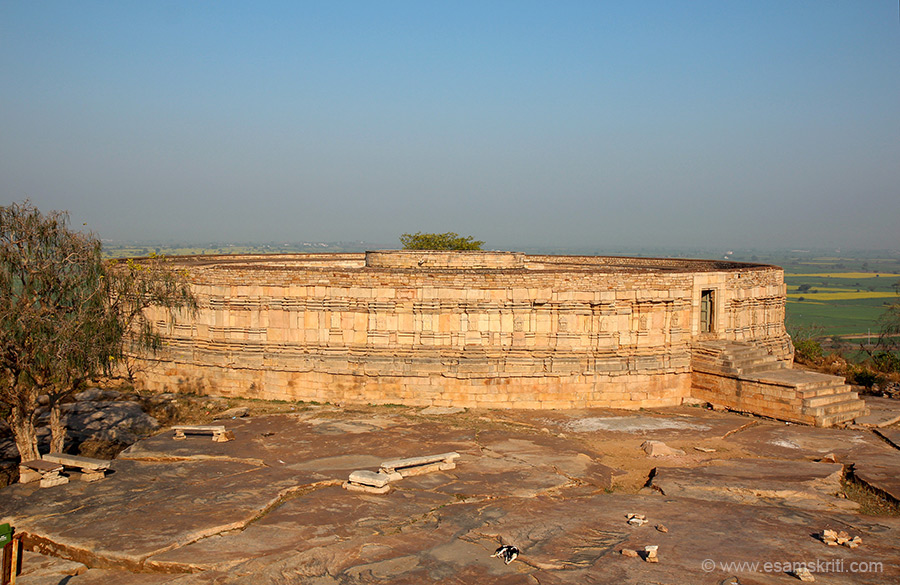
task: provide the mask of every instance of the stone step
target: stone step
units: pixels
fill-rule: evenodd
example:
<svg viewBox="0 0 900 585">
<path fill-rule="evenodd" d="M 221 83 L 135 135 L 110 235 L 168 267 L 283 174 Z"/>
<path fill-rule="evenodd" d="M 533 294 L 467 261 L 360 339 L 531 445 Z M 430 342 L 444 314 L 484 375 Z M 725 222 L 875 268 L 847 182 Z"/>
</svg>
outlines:
<svg viewBox="0 0 900 585">
<path fill-rule="evenodd" d="M 863 400 L 847 398 L 847 399 L 825 405 L 806 408 L 803 409 L 803 413 L 813 416 L 817 419 L 830 415 L 845 413 L 851 413 L 853 418 L 863 415 L 861 414 L 865 409 L 865 404 Z"/>
<path fill-rule="evenodd" d="M 713 362 L 713 363 L 730 368 L 735 368 L 739 369 L 750 368 L 761 366 L 773 365 L 780 362 L 770 355 L 770 359 L 737 360 L 724 360 Z"/>
<path fill-rule="evenodd" d="M 856 392 L 848 391 L 848 386 L 841 388 L 835 387 L 831 393 L 826 393 L 807 398 L 803 398 L 803 404 L 804 408 L 813 408 L 847 400 L 858 400 L 858 395 Z"/>
<path fill-rule="evenodd" d="M 740 375 L 744 373 L 750 373 L 785 368 L 786 364 L 761 348 L 750 347 L 748 348 L 740 348 L 740 351 L 732 352 L 724 351 L 696 350 L 692 357 L 692 368 L 703 371 L 719 372 L 729 375 Z"/>
<path fill-rule="evenodd" d="M 719 347 L 710 347 L 699 345 L 692 348 L 693 352 L 698 355 L 725 355 L 734 356 L 739 358 L 763 355 L 768 355 L 768 350 L 754 345 Z"/>
<path fill-rule="evenodd" d="M 777 418 L 821 426 L 830 426 L 850 421 L 866 413 L 865 403 L 846 384 L 842 377 L 793 369 L 785 362 L 778 359 L 759 346 L 747 343 L 719 341 L 699 343 L 692 348 L 691 369 L 705 375 L 719 376 L 755 383 L 754 390 L 760 397 L 737 394 L 734 400 L 751 410 L 757 409 L 761 412 L 769 412 Z"/>
<path fill-rule="evenodd" d="M 731 356 L 736 359 L 748 359 L 768 355 L 770 353 L 760 347 L 736 347 L 734 348 L 730 348 L 722 352 L 725 355 Z"/>
<path fill-rule="evenodd" d="M 739 357 L 724 355 L 713 356 L 709 355 L 693 355 L 692 361 L 712 364 L 729 365 L 734 365 L 758 363 L 766 362 L 771 363 L 779 361 L 776 357 L 769 354 L 762 354 L 753 356 Z"/>
<path fill-rule="evenodd" d="M 867 408 L 860 412 L 844 412 L 815 418 L 815 425 L 821 427 L 828 427 L 844 423 L 849 423 L 861 416 L 866 416 L 869 412 Z"/>
<path fill-rule="evenodd" d="M 821 389 L 843 385 L 845 380 L 841 377 L 787 368 L 755 373 L 748 377 L 762 382 L 792 387 L 799 393 L 807 393 Z"/>
<path fill-rule="evenodd" d="M 797 384 L 796 387 L 797 391 L 805 397 L 811 394 L 815 394 L 815 395 L 828 393 L 827 390 L 833 387 L 837 393 L 844 387 L 846 387 L 843 378 L 835 377 L 836 380 L 811 381 Z"/>
<path fill-rule="evenodd" d="M 849 386 L 842 384 L 836 384 L 831 386 L 815 388 L 801 391 L 797 391 L 797 396 L 804 400 L 836 395 L 849 391 Z"/>
<path fill-rule="evenodd" d="M 741 365 L 739 369 L 745 373 L 754 373 L 780 369 L 784 369 L 787 367 L 785 363 L 778 360 L 773 357 L 770 359 L 772 360 L 760 361 L 754 363 Z"/>
</svg>

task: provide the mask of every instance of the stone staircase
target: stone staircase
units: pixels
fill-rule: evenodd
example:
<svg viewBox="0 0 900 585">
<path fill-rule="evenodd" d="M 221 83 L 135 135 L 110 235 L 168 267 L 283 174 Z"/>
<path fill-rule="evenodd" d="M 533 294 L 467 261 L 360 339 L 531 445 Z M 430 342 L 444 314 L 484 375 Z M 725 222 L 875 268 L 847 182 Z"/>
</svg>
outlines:
<svg viewBox="0 0 900 585">
<path fill-rule="evenodd" d="M 707 371 L 719 372 L 725 375 L 731 375 L 739 377 L 745 374 L 778 369 L 786 369 L 788 365 L 767 352 L 764 348 L 748 343 L 719 340 L 702 342 L 695 344 L 692 349 L 692 366 Z"/>
<path fill-rule="evenodd" d="M 865 404 L 841 377 L 793 369 L 785 362 L 768 353 L 765 349 L 749 343 L 719 340 L 697 342 L 692 349 L 692 393 L 694 397 L 737 410 L 784 420 L 823 427 L 849 422 L 868 413 Z"/>
</svg>

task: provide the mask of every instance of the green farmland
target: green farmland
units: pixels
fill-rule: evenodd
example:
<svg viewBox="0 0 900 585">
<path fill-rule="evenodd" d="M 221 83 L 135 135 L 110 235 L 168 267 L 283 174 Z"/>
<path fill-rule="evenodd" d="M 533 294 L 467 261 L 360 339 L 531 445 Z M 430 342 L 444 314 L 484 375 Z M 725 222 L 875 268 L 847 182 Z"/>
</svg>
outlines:
<svg viewBox="0 0 900 585">
<path fill-rule="evenodd" d="M 821 329 L 822 334 L 830 336 L 878 336 L 878 319 L 888 305 L 899 300 L 895 286 L 900 280 L 900 275 L 885 272 L 873 273 L 856 270 L 840 270 L 828 271 L 826 266 L 818 265 L 815 272 L 789 272 L 786 267 L 785 280 L 788 293 L 786 311 L 789 330 L 794 331 L 813 328 Z"/>
</svg>

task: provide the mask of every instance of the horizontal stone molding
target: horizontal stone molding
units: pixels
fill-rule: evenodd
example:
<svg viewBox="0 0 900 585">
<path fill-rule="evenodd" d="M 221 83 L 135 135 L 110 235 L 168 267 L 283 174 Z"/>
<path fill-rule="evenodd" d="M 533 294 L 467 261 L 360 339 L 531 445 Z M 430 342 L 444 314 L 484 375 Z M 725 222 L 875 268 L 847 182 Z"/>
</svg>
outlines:
<svg viewBox="0 0 900 585">
<path fill-rule="evenodd" d="M 571 405 L 625 408 L 678 403 L 689 394 L 691 343 L 704 337 L 757 342 L 780 359 L 790 359 L 793 350 L 784 328 L 784 274 L 778 267 L 718 261 L 576 256 L 532 256 L 509 252 L 462 252 L 377 251 L 364 254 L 312 254 L 184 257 L 172 261 L 188 272 L 200 305 L 196 315 L 174 315 L 152 307 L 147 314 L 164 338 L 164 348 L 155 355 L 134 356 L 145 371 L 138 378 L 148 388 L 202 387 L 205 392 L 302 400 L 377 402 L 381 400 L 419 404 L 549 408 Z M 708 326 L 701 327 L 701 296 L 713 299 Z"/>
</svg>

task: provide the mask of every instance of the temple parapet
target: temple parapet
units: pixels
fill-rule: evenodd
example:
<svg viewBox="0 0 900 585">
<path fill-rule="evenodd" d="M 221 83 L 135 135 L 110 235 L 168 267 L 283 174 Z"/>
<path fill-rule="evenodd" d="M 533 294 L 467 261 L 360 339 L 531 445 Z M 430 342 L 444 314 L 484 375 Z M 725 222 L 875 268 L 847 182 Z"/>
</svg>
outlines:
<svg viewBox="0 0 900 585">
<path fill-rule="evenodd" d="M 698 340 L 729 340 L 755 344 L 786 365 L 792 361 L 792 347 L 784 327 L 785 289 L 782 270 L 776 266 L 703 260 L 576 256 L 531 256 L 515 252 L 372 251 L 365 254 L 312 254 L 180 257 L 172 261 L 188 271 L 201 308 L 195 316 L 172 321 L 166 310 L 150 310 L 166 341 L 162 352 L 136 357 L 143 367 L 138 380 L 149 389 L 185 389 L 215 394 L 288 400 L 507 408 L 655 407 L 681 404 L 692 392 L 691 347 Z"/>
</svg>

